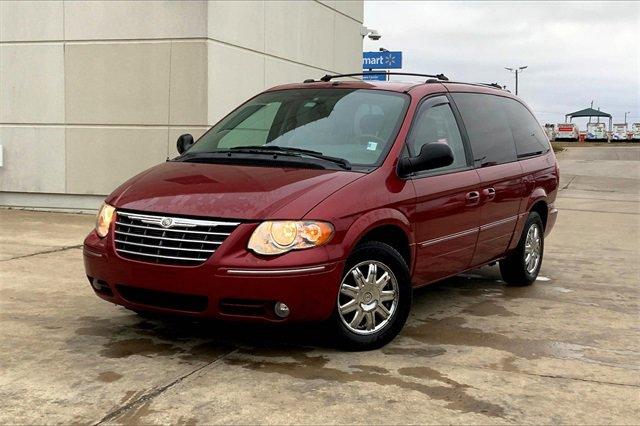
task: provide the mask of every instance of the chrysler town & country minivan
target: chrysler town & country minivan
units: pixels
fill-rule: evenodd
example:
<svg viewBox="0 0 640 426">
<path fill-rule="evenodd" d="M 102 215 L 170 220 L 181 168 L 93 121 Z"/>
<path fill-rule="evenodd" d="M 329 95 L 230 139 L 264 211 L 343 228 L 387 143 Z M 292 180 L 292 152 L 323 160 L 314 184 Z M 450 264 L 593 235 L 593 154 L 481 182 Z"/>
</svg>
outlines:
<svg viewBox="0 0 640 426">
<path fill-rule="evenodd" d="M 559 171 L 546 134 L 525 103 L 506 91 L 487 85 L 450 82 L 442 74 L 417 83 L 367 82 L 335 76 L 272 88 L 255 96 L 222 119 L 194 143 L 190 134 L 178 138 L 178 157 L 151 168 L 130 179 L 109 195 L 99 212 L 96 226 L 83 243 L 86 273 L 97 296 L 135 311 L 178 314 L 200 317 L 278 323 L 322 321 L 331 326 L 338 341 L 354 349 L 369 349 L 384 345 L 401 331 L 410 310 L 413 289 L 497 261 L 506 285 L 525 286 L 534 282 L 541 267 L 545 237 L 555 224 Z"/>
</svg>

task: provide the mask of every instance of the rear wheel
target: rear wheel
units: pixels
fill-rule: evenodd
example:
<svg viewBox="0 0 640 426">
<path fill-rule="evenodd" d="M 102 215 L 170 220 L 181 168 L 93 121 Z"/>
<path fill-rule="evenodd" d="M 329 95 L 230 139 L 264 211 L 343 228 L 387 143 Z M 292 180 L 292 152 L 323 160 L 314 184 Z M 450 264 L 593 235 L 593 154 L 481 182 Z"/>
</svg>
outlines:
<svg viewBox="0 0 640 426">
<path fill-rule="evenodd" d="M 391 341 L 400 331 L 406 321 L 410 309 L 412 294 L 408 268 L 402 256 L 392 246 L 379 242 L 367 242 L 356 248 L 346 264 L 331 322 L 342 346 L 354 350 L 366 350 L 378 348 Z"/>
<path fill-rule="evenodd" d="M 500 261 L 500 269 L 503 279 L 507 285 L 514 286 L 524 286 L 531 285 L 537 278 L 542 262 L 544 247 L 544 230 L 542 221 L 540 215 L 536 212 L 531 212 L 525 224 L 522 236 L 516 249 L 508 256 L 504 259 Z"/>
</svg>

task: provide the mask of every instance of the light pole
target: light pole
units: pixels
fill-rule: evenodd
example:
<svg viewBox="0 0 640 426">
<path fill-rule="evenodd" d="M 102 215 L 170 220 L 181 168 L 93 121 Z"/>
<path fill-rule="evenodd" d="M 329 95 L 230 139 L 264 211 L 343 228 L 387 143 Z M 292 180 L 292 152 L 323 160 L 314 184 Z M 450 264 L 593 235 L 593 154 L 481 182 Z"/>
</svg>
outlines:
<svg viewBox="0 0 640 426">
<path fill-rule="evenodd" d="M 389 77 L 388 70 L 385 70 L 385 81 L 389 81 Z M 386 48 L 380 47 L 379 50 L 381 52 L 389 52 Z"/>
<path fill-rule="evenodd" d="M 528 67 L 529 66 L 527 66 L 516 67 L 513 68 L 505 67 L 505 69 L 513 73 L 515 73 L 515 95 L 518 95 L 518 74 Z"/>
<path fill-rule="evenodd" d="M 627 124 L 627 114 L 629 114 L 632 112 L 628 111 L 624 113 L 624 121 L 626 127 Z"/>
</svg>

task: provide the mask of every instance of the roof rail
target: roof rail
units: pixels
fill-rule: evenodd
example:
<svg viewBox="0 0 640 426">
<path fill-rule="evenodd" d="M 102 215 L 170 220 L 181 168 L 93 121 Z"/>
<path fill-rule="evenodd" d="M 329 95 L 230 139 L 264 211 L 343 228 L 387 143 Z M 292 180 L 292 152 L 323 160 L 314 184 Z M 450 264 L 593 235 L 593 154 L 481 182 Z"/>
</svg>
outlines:
<svg viewBox="0 0 640 426">
<path fill-rule="evenodd" d="M 354 77 L 374 74 L 397 75 L 427 77 L 428 79 L 424 83 L 453 83 L 470 85 L 474 86 L 489 87 L 503 90 L 510 93 L 511 92 L 498 83 L 473 83 L 457 81 L 452 81 L 443 74 L 431 75 L 427 74 L 415 73 L 393 72 L 377 71 L 368 71 L 361 73 L 335 74 L 336 75 L 327 74 L 318 80 L 310 79 L 305 79 L 302 83 L 328 82 L 336 78 Z"/>
<path fill-rule="evenodd" d="M 497 83 L 475 83 L 456 81 L 448 81 L 448 83 L 458 84 L 462 84 L 474 86 L 489 87 L 499 89 L 510 93 L 510 91 L 505 88 Z"/>
<path fill-rule="evenodd" d="M 328 82 L 335 78 L 339 78 L 361 76 L 374 74 L 395 75 L 415 76 L 422 77 L 426 77 L 430 79 L 435 79 L 438 81 L 450 81 L 444 74 L 431 75 L 427 74 L 411 73 L 396 72 L 376 71 L 369 71 L 361 73 L 337 74 L 333 75 L 328 74 L 322 77 L 320 81 L 324 82 Z M 312 82 L 315 80 L 305 80 L 305 82 Z"/>
</svg>

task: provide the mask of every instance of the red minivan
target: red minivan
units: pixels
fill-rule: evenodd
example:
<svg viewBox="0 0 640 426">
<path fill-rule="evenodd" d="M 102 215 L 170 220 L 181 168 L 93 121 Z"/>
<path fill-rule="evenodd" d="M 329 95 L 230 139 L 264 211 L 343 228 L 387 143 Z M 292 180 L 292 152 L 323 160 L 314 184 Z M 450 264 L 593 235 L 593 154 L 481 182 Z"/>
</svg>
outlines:
<svg viewBox="0 0 640 426">
<path fill-rule="evenodd" d="M 428 76 L 422 83 L 373 82 L 345 79 L 342 75 L 272 88 L 254 97 L 229 114 L 194 143 L 190 134 L 178 138 L 179 156 L 132 177 L 109 196 L 99 212 L 96 227 L 84 241 L 84 264 L 91 285 L 99 297 L 138 312 L 168 313 L 221 319 L 282 323 L 323 320 L 332 326 L 337 340 L 352 349 L 378 348 L 393 339 L 404 326 L 411 305 L 412 289 L 497 261 L 506 285 L 528 285 L 534 282 L 541 266 L 545 237 L 555 224 L 559 171 L 546 134 L 524 102 L 507 92 L 487 85 L 450 82 L 443 76 Z"/>
</svg>

